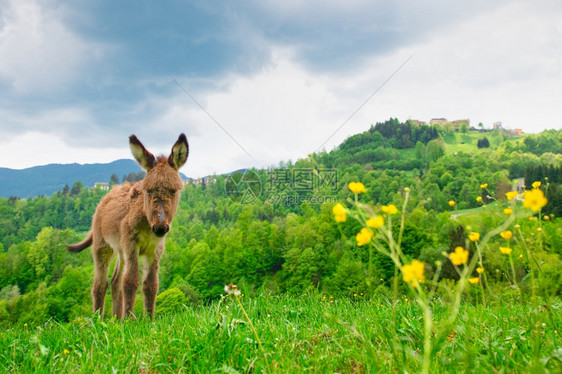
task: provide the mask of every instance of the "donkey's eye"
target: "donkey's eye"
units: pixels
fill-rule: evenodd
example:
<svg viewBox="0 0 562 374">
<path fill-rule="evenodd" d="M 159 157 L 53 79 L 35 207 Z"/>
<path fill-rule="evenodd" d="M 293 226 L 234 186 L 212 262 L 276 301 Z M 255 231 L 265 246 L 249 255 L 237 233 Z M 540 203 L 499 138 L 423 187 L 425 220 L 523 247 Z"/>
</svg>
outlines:
<svg viewBox="0 0 562 374">
<path fill-rule="evenodd" d="M 147 195 L 150 196 L 152 195 L 152 191 L 146 191 Z"/>
<path fill-rule="evenodd" d="M 170 190 L 170 195 L 173 196 L 175 195 L 176 191 L 174 190 Z"/>
</svg>

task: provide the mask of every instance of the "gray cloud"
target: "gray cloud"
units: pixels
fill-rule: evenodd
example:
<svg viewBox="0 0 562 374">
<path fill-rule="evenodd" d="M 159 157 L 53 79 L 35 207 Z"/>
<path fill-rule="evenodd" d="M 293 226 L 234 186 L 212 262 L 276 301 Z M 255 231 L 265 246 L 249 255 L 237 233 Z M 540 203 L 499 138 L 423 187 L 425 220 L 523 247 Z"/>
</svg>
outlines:
<svg viewBox="0 0 562 374">
<path fill-rule="evenodd" d="M 482 120 L 508 118 L 510 109 L 523 121 L 522 107 L 529 105 L 528 111 L 556 111 L 552 104 L 561 97 L 554 87 L 562 80 L 560 46 L 562 30 L 554 20 L 561 12 L 557 1 L 517 2 L 458 1 L 394 2 L 358 0 L 346 1 L 270 1 L 244 0 L 240 2 L 171 1 L 159 4 L 128 1 L 116 2 L 8 0 L 0 15 L 0 53 L 4 57 L 0 62 L 0 142 L 6 143 L 27 132 L 52 133 L 73 147 L 121 148 L 128 135 L 133 132 L 166 151 L 179 132 L 186 132 L 206 155 L 200 165 L 225 162 L 213 153 L 229 148 L 229 162 L 249 161 L 232 142 L 153 60 L 153 56 L 166 67 L 193 96 L 257 157 L 272 162 L 274 157 L 285 159 L 313 150 L 413 51 L 417 56 L 334 141 L 389 116 L 429 117 L 435 115 L 481 116 Z M 222 168 L 249 166 L 231 163 Z"/>
</svg>

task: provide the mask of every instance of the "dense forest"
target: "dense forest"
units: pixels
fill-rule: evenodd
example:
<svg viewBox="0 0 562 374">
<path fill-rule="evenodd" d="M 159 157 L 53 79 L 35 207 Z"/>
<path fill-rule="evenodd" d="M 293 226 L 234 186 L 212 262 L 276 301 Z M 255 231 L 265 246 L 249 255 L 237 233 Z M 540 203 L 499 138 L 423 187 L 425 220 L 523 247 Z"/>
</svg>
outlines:
<svg viewBox="0 0 562 374">
<path fill-rule="evenodd" d="M 199 185 L 186 184 L 167 242 L 160 270 L 160 292 L 156 305 L 163 310 L 180 304 L 198 305 L 220 297 L 225 284 L 236 283 L 247 293 L 267 292 L 272 294 L 317 292 L 345 297 L 360 293 L 366 295 L 388 292 L 394 275 L 394 266 L 385 256 L 374 254 L 373 268 L 368 268 L 369 254 L 354 241 L 359 224 L 338 225 L 331 211 L 335 203 L 348 201 L 353 195 L 346 186 L 351 182 L 362 182 L 367 190 L 360 198 L 364 204 L 402 206 L 404 188 L 411 190 L 402 240 L 403 253 L 425 263 L 428 268 L 467 239 L 466 225 L 484 234 L 504 218 L 497 207 L 508 191 L 530 189 L 533 182 L 540 181 L 549 201 L 540 215 L 522 211 L 516 218 L 526 239 L 517 241 L 513 251 L 530 246 L 542 270 L 538 281 L 540 292 L 549 295 L 560 294 L 562 285 L 562 202 L 562 131 L 553 130 L 517 137 L 502 131 L 482 133 L 478 131 L 457 132 L 441 126 L 420 126 L 391 119 L 348 138 L 337 149 L 315 153 L 304 159 L 283 162 L 270 170 L 250 170 L 255 177 L 247 184 L 254 198 L 242 201 L 229 193 L 229 181 L 234 177 L 244 181 L 245 175 L 216 176 Z M 92 262 L 89 253 L 71 254 L 65 250 L 66 244 L 80 240 L 88 230 L 94 210 L 106 191 L 85 188 L 79 181 L 72 186 L 47 197 L 0 199 L 0 324 L 40 322 L 53 318 L 64 322 L 90 313 Z M 508 285 L 506 265 L 501 256 L 491 255 L 483 258 L 488 267 L 500 270 L 489 275 L 490 288 Z M 529 265 L 524 258 L 518 258 L 515 265 L 520 284 L 526 284 Z M 457 277 L 450 264 L 443 267 L 442 281 Z M 490 147 L 478 147 L 485 136 Z M 135 312 L 142 313 L 140 296 Z M 500 238 L 490 245 L 499 246 Z"/>
</svg>

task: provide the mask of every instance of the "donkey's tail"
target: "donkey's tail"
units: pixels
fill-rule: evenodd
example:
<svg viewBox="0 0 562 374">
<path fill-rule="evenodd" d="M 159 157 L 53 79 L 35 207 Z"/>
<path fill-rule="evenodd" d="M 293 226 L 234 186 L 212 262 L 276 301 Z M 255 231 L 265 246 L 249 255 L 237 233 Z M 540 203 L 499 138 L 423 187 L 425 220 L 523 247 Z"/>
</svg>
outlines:
<svg viewBox="0 0 562 374">
<path fill-rule="evenodd" d="M 81 242 L 72 245 L 68 245 L 67 249 L 71 252 L 79 252 L 85 249 L 91 245 L 93 241 L 93 234 L 91 231 L 86 238 Z"/>
</svg>

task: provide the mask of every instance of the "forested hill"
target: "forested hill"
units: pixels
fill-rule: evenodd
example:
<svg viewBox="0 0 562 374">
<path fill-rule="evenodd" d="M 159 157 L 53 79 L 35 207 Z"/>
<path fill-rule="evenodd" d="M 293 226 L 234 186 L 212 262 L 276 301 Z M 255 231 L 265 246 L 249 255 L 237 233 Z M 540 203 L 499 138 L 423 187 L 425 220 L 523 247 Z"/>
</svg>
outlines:
<svg viewBox="0 0 562 374">
<path fill-rule="evenodd" d="M 94 183 L 99 182 L 105 182 L 109 183 L 112 174 L 116 175 L 120 178 L 131 173 L 138 173 L 142 171 L 135 161 L 128 159 L 121 159 L 110 163 L 96 164 L 52 164 L 17 170 L 5 168 L 0 168 L 0 197 L 6 197 L 15 196 L 21 198 L 33 197 L 40 195 L 44 195 L 48 196 L 59 190 L 63 189 L 65 185 L 72 187 L 75 182 L 80 181 L 87 187 L 93 187 Z"/>
<path fill-rule="evenodd" d="M 525 255 L 530 252 L 543 264 L 535 289 L 545 295 L 561 294 L 562 287 L 562 130 L 518 136 L 509 131 L 485 131 L 456 125 L 420 126 L 391 119 L 347 139 L 334 150 L 314 153 L 295 161 L 282 162 L 275 168 L 214 176 L 204 183 L 186 185 L 170 232 L 166 239 L 166 251 L 160 262 L 160 289 L 157 310 L 182 310 L 182 305 L 197 305 L 220 298 L 226 284 L 237 284 L 247 295 L 318 292 L 335 297 L 351 297 L 389 291 L 395 271 L 393 262 L 380 252 L 372 253 L 355 239 L 362 228 L 350 212 L 347 222 L 336 222 L 332 210 L 337 202 L 352 210 L 354 198 L 379 215 L 383 205 L 404 206 L 405 191 L 410 190 L 400 245 L 405 256 L 423 262 L 428 273 L 435 274 L 437 261 L 444 263 L 440 278 L 447 283 L 459 276 L 443 254 L 467 243 L 469 231 L 479 232 L 483 237 L 506 220 L 506 192 L 516 189 L 533 189 L 532 182 L 538 182 L 549 203 L 538 213 L 525 208 L 520 200 L 513 201 L 514 218 L 519 230 L 512 240 L 513 264 L 497 249 L 506 244 L 506 239 L 497 235 L 490 239 L 482 261 L 496 292 L 512 289 L 502 274 L 519 274 L 520 285 L 527 281 L 531 262 Z M 20 323 L 42 323 L 50 319 L 66 321 L 90 314 L 91 304 L 89 292 L 92 276 L 92 259 L 87 251 L 77 254 L 66 252 L 64 245 L 80 241 L 90 226 L 95 207 L 106 192 L 98 188 L 90 189 L 77 184 L 75 188 L 65 189 L 51 195 L 24 199 L 0 197 L 0 327 Z M 351 182 L 362 182 L 366 190 L 355 197 L 347 186 Z M 400 223 L 398 215 L 386 222 L 397 236 Z M 136 298 L 135 314 L 142 314 L 142 298 Z"/>
</svg>

